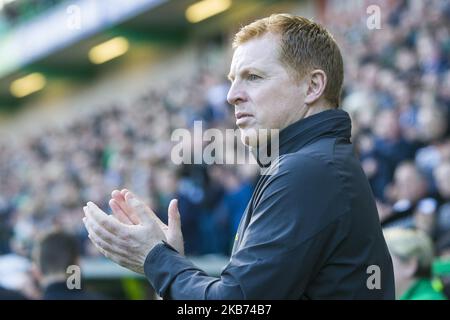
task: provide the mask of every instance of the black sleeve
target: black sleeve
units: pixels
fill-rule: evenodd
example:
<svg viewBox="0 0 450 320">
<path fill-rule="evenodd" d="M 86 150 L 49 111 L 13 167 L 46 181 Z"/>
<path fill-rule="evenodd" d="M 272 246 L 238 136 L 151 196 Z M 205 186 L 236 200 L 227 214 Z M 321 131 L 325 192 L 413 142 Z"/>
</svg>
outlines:
<svg viewBox="0 0 450 320">
<path fill-rule="evenodd" d="M 241 245 L 232 257 L 219 278 L 210 277 L 172 249 L 162 244 L 154 248 L 147 257 L 144 268 L 146 275 L 160 296 L 175 299 L 298 299 L 304 295 L 306 287 L 332 250 L 332 246 L 338 244 L 347 225 L 342 214 L 345 207 L 339 201 L 340 196 L 338 180 L 323 163 L 314 159 L 304 158 L 284 163 L 278 174 L 269 179 L 260 199 L 256 201 L 251 220 L 241 239 Z"/>
</svg>

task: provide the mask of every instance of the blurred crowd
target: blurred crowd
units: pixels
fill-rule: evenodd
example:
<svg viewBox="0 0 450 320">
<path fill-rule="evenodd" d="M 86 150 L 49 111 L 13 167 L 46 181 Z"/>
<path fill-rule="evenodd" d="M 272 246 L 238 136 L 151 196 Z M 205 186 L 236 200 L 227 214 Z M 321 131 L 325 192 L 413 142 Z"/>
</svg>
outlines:
<svg viewBox="0 0 450 320">
<path fill-rule="evenodd" d="M 0 143 L 0 236 L 0 270 L 2 259 L 16 255 L 29 257 L 37 238 L 44 232 L 55 228 L 76 235 L 83 257 L 100 256 L 89 240 L 82 221 L 83 214 L 82 207 L 87 201 L 93 201 L 106 212 L 112 213 L 108 203 L 111 191 L 115 189 L 128 188 L 144 199 L 162 220 L 167 224 L 167 210 L 170 199 L 177 198 L 181 216 L 186 255 L 220 254 L 225 255 L 229 254 L 240 218 L 250 198 L 258 171 L 256 165 L 175 165 L 171 158 L 172 147 L 179 142 L 170 140 L 172 132 L 179 128 L 193 128 L 194 121 L 202 121 L 203 130 L 210 128 L 234 128 L 234 110 L 226 103 L 227 83 L 223 75 L 216 76 L 206 71 L 192 78 L 171 82 L 167 88 L 150 89 L 130 105 L 118 105 L 93 113 L 88 117 L 73 122 L 67 127 L 45 129 L 44 134 L 21 141 L 18 145 L 10 145 L 6 142 Z M 192 133 L 191 145 L 207 144 Z M 202 148 L 192 148 L 192 152 L 203 152 Z"/>
<path fill-rule="evenodd" d="M 405 241 L 400 241 L 402 246 L 417 242 L 415 249 L 401 250 L 409 253 L 403 259 L 417 258 L 418 252 L 427 253 L 428 268 L 432 267 L 433 260 L 450 258 L 450 57 L 450 2 L 446 1 L 384 1 L 330 1 L 331 5 L 324 17 L 344 52 L 345 80 L 342 106 L 352 117 L 352 139 L 375 196 L 383 230 L 395 229 L 403 240 L 405 229 L 416 230 L 420 235 L 405 233 Z M 377 5 L 379 10 L 365 10 L 372 4 Z M 377 27 L 373 22 L 367 23 L 372 18 L 379 18 Z M 394 237 L 386 237 L 389 244 Z M 393 264 L 398 269 L 400 264 Z"/>
<path fill-rule="evenodd" d="M 198 255 L 212 253 L 229 254 L 237 225 L 250 197 L 258 175 L 257 167 L 250 165 L 174 165 L 170 158 L 172 148 L 171 133 L 178 128 L 192 128 L 194 121 L 201 120 L 204 128 L 234 128 L 234 110 L 225 102 L 229 84 L 224 77 L 228 70 L 202 71 L 195 76 L 179 78 L 164 86 L 150 84 L 149 90 L 129 105 L 115 105 L 74 122 L 68 127 L 47 129 L 42 135 L 31 137 L 18 145 L 0 144 L 0 255 L 28 255 L 39 232 L 56 226 L 77 236 L 84 257 L 99 254 L 90 244 L 82 224 L 82 205 L 91 200 L 109 213 L 108 201 L 112 190 L 127 188 L 141 196 L 166 223 L 168 202 L 178 197 L 187 255 Z M 391 252 L 399 252 L 404 270 L 408 259 L 418 259 L 420 265 L 409 274 L 409 282 L 425 275 L 431 280 L 433 263 L 450 257 L 450 1 L 378 1 L 381 8 L 381 29 L 371 29 L 366 26 L 367 13 L 352 8 L 353 1 L 329 1 L 323 18 L 339 44 L 344 55 L 345 75 L 342 106 L 352 117 L 352 140 L 375 196 L 383 230 L 413 230 L 420 235 L 405 233 L 406 241 L 391 240 L 403 237 L 402 231 L 386 236 Z M 433 282 L 433 290 L 445 292 L 446 279 L 444 266 L 440 282 Z M 417 254 L 425 251 L 426 260 Z M 418 244 L 406 249 L 401 245 Z"/>
<path fill-rule="evenodd" d="M 256 171 L 245 166 L 174 165 L 171 159 L 171 152 L 175 142 L 171 141 L 171 133 L 178 128 L 191 128 L 194 121 L 202 121 L 203 128 L 234 128 L 234 112 L 226 103 L 227 84 L 220 78 L 205 72 L 183 83 L 172 82 L 169 89 L 151 90 L 128 106 L 114 106 L 106 111 L 101 111 L 61 129 L 51 128 L 41 135 L 24 141 L 21 146 L 1 145 L 0 162 L 1 166 L 0 207 L 3 228 L 0 248 L 4 254 L 11 250 L 27 252 L 39 231 L 54 226 L 78 234 L 85 255 L 97 254 L 96 250 L 91 251 L 81 219 L 83 214 L 80 206 L 89 201 L 93 201 L 106 211 L 111 212 L 108 203 L 111 191 L 115 189 L 127 188 L 137 193 L 153 208 L 163 221 L 167 221 L 167 206 L 172 198 L 178 198 L 186 244 L 186 254 L 229 253 L 232 237 L 251 193 Z M 206 141 L 192 141 L 192 145 Z"/>
</svg>

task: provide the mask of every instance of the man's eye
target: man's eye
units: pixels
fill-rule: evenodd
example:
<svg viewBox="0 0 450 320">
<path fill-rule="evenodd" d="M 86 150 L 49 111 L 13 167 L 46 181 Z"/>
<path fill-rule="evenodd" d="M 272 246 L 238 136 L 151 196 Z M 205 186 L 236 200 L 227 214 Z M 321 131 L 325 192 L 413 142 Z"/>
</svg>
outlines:
<svg viewBox="0 0 450 320">
<path fill-rule="evenodd" d="M 249 74 L 247 77 L 248 80 L 252 81 L 260 79 L 260 77 L 254 74 Z"/>
</svg>

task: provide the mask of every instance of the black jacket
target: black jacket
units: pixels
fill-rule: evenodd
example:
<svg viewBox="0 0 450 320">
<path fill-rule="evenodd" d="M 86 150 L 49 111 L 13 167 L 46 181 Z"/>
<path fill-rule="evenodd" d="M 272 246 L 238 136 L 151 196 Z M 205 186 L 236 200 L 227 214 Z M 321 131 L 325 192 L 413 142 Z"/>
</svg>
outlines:
<svg viewBox="0 0 450 320">
<path fill-rule="evenodd" d="M 294 123 L 280 132 L 279 167 L 275 174 L 261 176 L 241 221 L 230 261 L 219 278 L 210 277 L 165 244 L 160 244 L 151 250 L 146 259 L 144 268 L 147 277 L 160 296 L 175 299 L 395 299 L 392 263 L 381 229 L 377 211 L 369 184 L 354 153 L 350 139 L 351 123 L 348 114 L 341 110 L 327 110 Z M 374 282 L 372 265 L 380 269 L 379 288 L 368 289 Z"/>
</svg>

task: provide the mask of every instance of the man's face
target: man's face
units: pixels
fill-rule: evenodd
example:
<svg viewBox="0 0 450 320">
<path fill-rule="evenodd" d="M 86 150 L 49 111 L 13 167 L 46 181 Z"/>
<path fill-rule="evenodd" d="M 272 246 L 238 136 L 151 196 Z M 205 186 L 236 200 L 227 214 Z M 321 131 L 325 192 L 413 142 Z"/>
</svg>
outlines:
<svg viewBox="0 0 450 320">
<path fill-rule="evenodd" d="M 409 164 L 405 164 L 396 168 L 396 170 L 394 174 L 394 178 L 397 195 L 398 200 L 402 199 L 406 199 L 415 202 L 425 196 L 426 190 L 426 185 L 424 180 L 417 170 L 414 165 Z"/>
<path fill-rule="evenodd" d="M 301 118 L 301 113 L 304 103 L 306 91 L 306 80 L 296 81 L 279 59 L 280 43 L 279 37 L 268 33 L 260 37 L 249 40 L 235 49 L 231 65 L 229 77 L 232 84 L 227 97 L 228 102 L 235 107 L 236 125 L 240 128 L 242 136 L 253 136 L 252 132 L 261 129 L 283 129 Z M 244 143 L 252 145 L 249 141 L 242 139 Z"/>
</svg>

